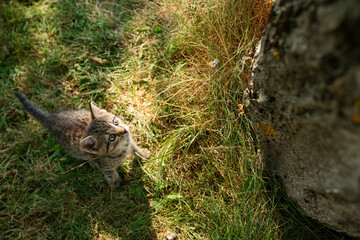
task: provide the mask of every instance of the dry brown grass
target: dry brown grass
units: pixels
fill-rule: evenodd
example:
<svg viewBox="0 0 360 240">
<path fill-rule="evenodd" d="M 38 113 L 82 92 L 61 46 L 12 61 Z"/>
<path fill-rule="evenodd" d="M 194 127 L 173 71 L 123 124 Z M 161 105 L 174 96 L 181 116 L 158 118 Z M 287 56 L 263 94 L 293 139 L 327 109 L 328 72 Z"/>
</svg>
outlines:
<svg viewBox="0 0 360 240">
<path fill-rule="evenodd" d="M 166 134 L 157 155 L 157 161 L 148 163 L 146 168 L 159 170 L 154 175 L 156 194 L 165 205 L 156 216 L 159 222 L 175 222 L 167 227 L 180 233 L 186 238 L 217 238 L 223 236 L 233 237 L 240 233 L 249 236 L 276 236 L 277 223 L 271 217 L 274 207 L 264 194 L 264 183 L 262 177 L 261 159 L 256 152 L 249 126 L 239 106 L 242 101 L 243 85 L 246 84 L 248 71 L 242 69 L 243 58 L 247 56 L 261 36 L 271 5 L 268 1 L 242 1 L 229 0 L 225 1 L 183 1 L 181 6 L 178 2 L 166 1 L 166 9 L 176 9 L 175 17 L 179 23 L 174 32 L 170 32 L 166 40 L 164 53 L 157 66 L 165 74 L 155 82 L 158 92 L 155 101 L 161 105 L 162 111 L 157 118 L 161 123 Z M 265 226 L 267 230 L 261 227 L 248 232 L 248 225 L 254 219 Z M 220 63 L 211 69 L 210 62 L 217 58 Z M 231 229 L 226 234 L 224 229 Z M 183 223 L 180 219 L 187 219 Z M 192 224 L 198 227 L 192 228 Z M 201 231 L 211 231 L 206 233 Z"/>
</svg>

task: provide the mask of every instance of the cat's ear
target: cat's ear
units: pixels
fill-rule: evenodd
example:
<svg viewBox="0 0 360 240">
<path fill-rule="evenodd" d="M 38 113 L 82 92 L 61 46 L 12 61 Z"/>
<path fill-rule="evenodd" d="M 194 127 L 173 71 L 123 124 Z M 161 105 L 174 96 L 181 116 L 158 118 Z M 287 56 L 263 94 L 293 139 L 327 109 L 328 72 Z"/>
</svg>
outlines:
<svg viewBox="0 0 360 240">
<path fill-rule="evenodd" d="M 90 108 L 92 119 L 98 119 L 100 115 L 105 111 L 103 110 L 102 110 L 95 105 L 91 100 L 90 102 Z"/>
<path fill-rule="evenodd" d="M 81 140 L 80 145 L 80 149 L 82 149 L 84 151 L 91 153 L 98 153 L 99 149 L 97 148 L 96 147 L 96 142 L 93 136 L 89 136 Z"/>
</svg>

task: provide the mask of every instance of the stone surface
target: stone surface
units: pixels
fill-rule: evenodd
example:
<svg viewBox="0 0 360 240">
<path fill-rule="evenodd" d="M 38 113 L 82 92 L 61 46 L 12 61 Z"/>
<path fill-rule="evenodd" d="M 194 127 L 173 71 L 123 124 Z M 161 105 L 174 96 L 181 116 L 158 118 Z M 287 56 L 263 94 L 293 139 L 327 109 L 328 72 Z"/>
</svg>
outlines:
<svg viewBox="0 0 360 240">
<path fill-rule="evenodd" d="M 275 5 L 265 33 L 254 60 L 253 79 L 251 88 L 249 114 L 258 134 L 266 167 L 269 171 L 278 176 L 288 196 L 299 205 L 305 214 L 339 231 L 345 232 L 352 236 L 360 236 L 360 0 L 300 0 L 296 1 L 280 0 Z"/>
</svg>

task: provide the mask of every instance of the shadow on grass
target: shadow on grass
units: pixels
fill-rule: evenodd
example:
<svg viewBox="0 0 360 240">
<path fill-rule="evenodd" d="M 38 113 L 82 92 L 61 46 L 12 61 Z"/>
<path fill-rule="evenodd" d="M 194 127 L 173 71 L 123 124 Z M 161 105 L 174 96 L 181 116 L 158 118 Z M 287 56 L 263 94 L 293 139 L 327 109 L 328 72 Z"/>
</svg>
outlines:
<svg viewBox="0 0 360 240">
<path fill-rule="evenodd" d="M 144 173 L 136 159 L 134 158 L 130 171 L 121 173 L 125 179 L 120 187 L 115 190 L 108 188 L 102 174 L 91 169 L 88 165 L 65 174 L 59 174 L 53 184 L 50 196 L 55 196 L 53 200 L 60 201 L 54 206 L 49 206 L 53 213 L 49 216 L 53 223 L 60 223 L 58 224 L 51 224 L 51 232 L 57 236 L 61 236 L 79 239 L 98 237 L 133 239 L 156 239 L 152 226 L 151 213 L 152 213 L 144 186 L 142 177 Z M 57 161 L 58 164 L 63 165 L 67 169 L 72 167 L 73 159 L 66 158 L 62 161 Z M 66 212 L 68 212 L 65 217 L 59 217 L 64 213 L 64 209 L 57 206 L 66 206 Z"/>
<path fill-rule="evenodd" d="M 15 87 L 19 88 L 48 111 L 60 110 L 62 104 L 80 106 L 82 97 L 92 98 L 98 102 L 103 101 L 104 94 L 110 85 L 103 76 L 117 66 L 122 54 L 121 32 L 124 25 L 132 16 L 132 9 L 142 8 L 141 4 L 129 1 L 67 1 L 43 1 L 7 2 L 0 4 L 0 20 L 1 40 L 0 45 L 3 50 L 0 56 L 1 102 L 1 125 L 0 177 L 2 181 L 0 188 L 0 238 L 28 238 L 81 239 L 102 238 L 111 239 L 156 239 L 151 220 L 152 213 L 143 181 L 144 172 L 137 162 L 125 165 L 121 170 L 126 181 L 115 191 L 108 188 L 104 176 L 86 165 L 65 173 L 69 169 L 76 167 L 80 162 L 66 156 L 66 154 L 43 127 L 36 123 L 27 121 L 32 118 L 21 112 L 11 91 Z"/>
</svg>

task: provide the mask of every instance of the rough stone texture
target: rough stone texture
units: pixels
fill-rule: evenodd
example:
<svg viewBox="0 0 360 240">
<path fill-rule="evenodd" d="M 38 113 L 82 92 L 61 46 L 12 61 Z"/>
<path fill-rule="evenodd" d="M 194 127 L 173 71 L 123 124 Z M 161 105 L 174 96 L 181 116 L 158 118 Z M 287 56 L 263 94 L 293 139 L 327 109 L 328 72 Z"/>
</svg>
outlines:
<svg viewBox="0 0 360 240">
<path fill-rule="evenodd" d="M 305 214 L 326 224 L 339 231 L 343 231 L 353 236 L 360 236 L 360 0 L 354 0 L 280 0 L 275 5 L 254 62 L 252 90 L 249 112 L 260 139 L 262 151 L 266 166 L 271 172 L 279 177 L 288 196 L 299 205 Z"/>
</svg>

